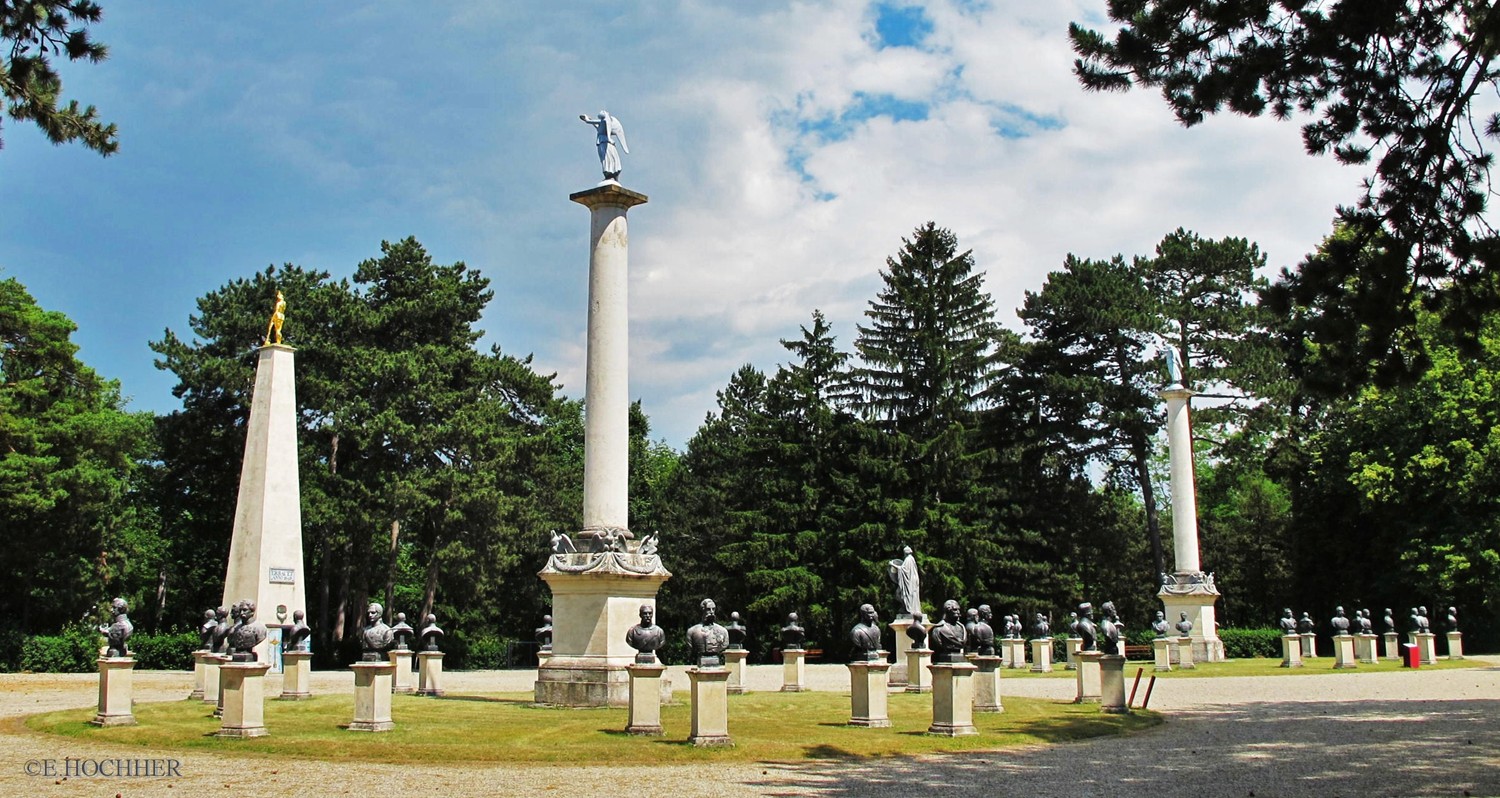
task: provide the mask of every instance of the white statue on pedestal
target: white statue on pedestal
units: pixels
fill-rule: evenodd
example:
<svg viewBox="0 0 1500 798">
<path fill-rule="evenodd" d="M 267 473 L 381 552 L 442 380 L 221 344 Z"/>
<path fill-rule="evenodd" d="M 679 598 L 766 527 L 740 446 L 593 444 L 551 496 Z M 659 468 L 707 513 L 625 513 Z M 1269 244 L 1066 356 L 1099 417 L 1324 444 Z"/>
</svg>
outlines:
<svg viewBox="0 0 1500 798">
<path fill-rule="evenodd" d="M 618 141 L 619 148 L 628 155 L 629 151 L 622 125 L 618 119 L 610 115 L 602 109 L 596 119 L 581 114 L 578 118 L 596 128 L 598 153 L 606 180 L 616 180 L 621 172 L 621 162 L 614 141 Z"/>
</svg>

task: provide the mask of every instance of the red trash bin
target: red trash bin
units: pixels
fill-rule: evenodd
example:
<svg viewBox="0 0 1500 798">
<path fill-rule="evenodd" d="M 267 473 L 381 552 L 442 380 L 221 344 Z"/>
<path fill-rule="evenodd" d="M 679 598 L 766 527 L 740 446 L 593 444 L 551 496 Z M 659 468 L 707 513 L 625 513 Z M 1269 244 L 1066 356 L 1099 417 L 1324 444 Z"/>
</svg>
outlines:
<svg viewBox="0 0 1500 798">
<path fill-rule="evenodd" d="M 1419 668 L 1421 663 L 1419 646 L 1409 643 L 1401 645 L 1401 656 L 1404 667 L 1413 668 Z"/>
</svg>

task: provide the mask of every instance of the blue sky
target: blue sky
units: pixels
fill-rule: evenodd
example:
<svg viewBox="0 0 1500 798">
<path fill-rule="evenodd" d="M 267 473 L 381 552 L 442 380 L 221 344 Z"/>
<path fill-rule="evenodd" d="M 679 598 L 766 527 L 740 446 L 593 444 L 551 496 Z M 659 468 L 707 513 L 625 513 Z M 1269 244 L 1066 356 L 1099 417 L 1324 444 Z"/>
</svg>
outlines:
<svg viewBox="0 0 1500 798">
<path fill-rule="evenodd" d="M 606 108 L 623 120 L 631 146 L 621 182 L 652 199 L 632 212 L 632 395 L 642 399 L 658 436 L 680 447 L 714 405 L 714 393 L 743 362 L 770 370 L 785 359 L 776 339 L 794 337 L 816 307 L 824 310 L 845 348 L 900 239 L 928 219 L 950 228 L 975 255 L 1006 324 L 1016 326 L 1012 309 L 1072 252 L 1088 257 L 1143 253 L 1179 225 L 1209 236 L 1243 235 L 1262 244 L 1274 267 L 1294 264 L 1327 233 L 1335 204 L 1354 198 L 1360 174 L 1302 154 L 1295 125 L 1227 117 L 1184 132 L 1154 94 L 1088 95 L 1075 86 L 1065 32 L 1072 19 L 1100 23 L 1104 0 L 1033 3 L 703 2 L 451 3 L 210 4 L 108 2 L 94 36 L 111 46 L 106 63 L 64 67 L 65 92 L 120 125 L 121 151 L 107 160 L 78 146 L 51 147 L 29 125 L 5 120 L 0 158 L 0 275 L 19 278 L 43 304 L 76 320 L 82 359 L 121 384 L 136 409 L 173 410 L 172 375 L 155 370 L 147 343 L 169 328 L 184 334 L 197 297 L 273 263 L 290 262 L 344 276 L 387 241 L 415 235 L 440 262 L 463 261 L 490 277 L 496 297 L 483 321 L 487 339 L 558 374 L 568 395 L 582 394 L 588 219 L 566 196 L 600 180 L 590 130 L 576 116 Z"/>
</svg>

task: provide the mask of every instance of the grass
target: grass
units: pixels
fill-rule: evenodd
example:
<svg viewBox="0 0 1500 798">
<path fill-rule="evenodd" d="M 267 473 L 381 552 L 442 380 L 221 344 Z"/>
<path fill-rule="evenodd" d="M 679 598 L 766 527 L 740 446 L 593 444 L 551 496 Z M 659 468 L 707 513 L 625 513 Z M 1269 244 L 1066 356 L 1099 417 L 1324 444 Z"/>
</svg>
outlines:
<svg viewBox="0 0 1500 798">
<path fill-rule="evenodd" d="M 375 734 L 346 731 L 353 710 L 352 695 L 327 695 L 300 702 L 265 701 L 265 717 L 270 736 L 248 740 L 226 740 L 212 736 L 219 724 L 199 700 L 140 704 L 136 708 L 137 726 L 100 729 L 87 724 L 94 710 L 61 711 L 26 717 L 25 726 L 33 731 L 168 751 L 247 754 L 281 758 L 409 764 L 462 763 L 575 764 L 581 761 L 670 763 L 791 761 L 904 756 L 930 753 L 980 751 L 1082 739 L 1145 729 L 1162 722 L 1156 713 L 1139 712 L 1123 716 L 1102 714 L 1097 706 L 1005 697 L 1005 713 L 975 713 L 976 736 L 950 738 L 925 735 L 931 717 L 931 696 L 899 693 L 889 696 L 890 729 L 868 729 L 846 726 L 851 706 L 846 693 L 765 693 L 730 696 L 729 728 L 735 747 L 703 750 L 687 743 L 690 710 L 684 702 L 662 707 L 663 738 L 633 737 L 622 733 L 627 720 L 625 709 L 553 709 L 536 707 L 525 694 L 450 695 L 441 699 L 393 696 L 394 731 Z"/>
</svg>

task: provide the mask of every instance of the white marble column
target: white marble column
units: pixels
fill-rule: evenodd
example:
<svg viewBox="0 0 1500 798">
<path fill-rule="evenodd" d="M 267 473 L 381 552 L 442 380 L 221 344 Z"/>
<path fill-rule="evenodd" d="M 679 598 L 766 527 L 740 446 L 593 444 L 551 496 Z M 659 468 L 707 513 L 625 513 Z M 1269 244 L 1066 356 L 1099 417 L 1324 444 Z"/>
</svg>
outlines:
<svg viewBox="0 0 1500 798">
<path fill-rule="evenodd" d="M 1197 573 L 1201 571 L 1196 512 L 1196 504 L 1189 401 L 1194 392 L 1180 385 L 1174 385 L 1162 390 L 1160 395 L 1167 401 L 1167 427 L 1169 447 L 1170 479 L 1175 566 L 1178 573 Z"/>
<path fill-rule="evenodd" d="M 585 535 L 609 529 L 628 530 L 628 239 L 627 211 L 648 201 L 645 195 L 611 184 L 573 194 L 569 198 L 591 209 L 591 237 L 586 369 L 585 464 L 582 531 Z"/>
</svg>

